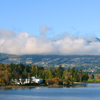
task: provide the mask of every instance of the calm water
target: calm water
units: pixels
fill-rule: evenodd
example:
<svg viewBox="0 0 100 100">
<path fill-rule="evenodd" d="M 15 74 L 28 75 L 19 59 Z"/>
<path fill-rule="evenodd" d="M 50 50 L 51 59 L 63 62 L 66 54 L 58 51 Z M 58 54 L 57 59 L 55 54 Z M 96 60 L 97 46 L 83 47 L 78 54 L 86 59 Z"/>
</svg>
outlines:
<svg viewBox="0 0 100 100">
<path fill-rule="evenodd" d="M 66 88 L 67 87 L 59 88 L 52 88 L 44 87 L 28 88 L 24 88 L 23 90 L 23 88 L 8 90 L 0 90 L 0 100 L 100 100 L 100 84 L 88 84 L 84 86 L 77 86 L 73 88 L 74 87 Z"/>
</svg>

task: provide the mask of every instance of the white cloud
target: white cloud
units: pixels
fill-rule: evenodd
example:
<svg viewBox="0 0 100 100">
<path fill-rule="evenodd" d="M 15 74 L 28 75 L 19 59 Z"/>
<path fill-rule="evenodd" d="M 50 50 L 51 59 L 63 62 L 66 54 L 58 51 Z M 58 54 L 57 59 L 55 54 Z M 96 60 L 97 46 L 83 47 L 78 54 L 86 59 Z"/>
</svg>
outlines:
<svg viewBox="0 0 100 100">
<path fill-rule="evenodd" d="M 17 54 L 21 55 L 19 54 L 52 54 L 69 55 L 73 55 L 71 54 L 78 55 L 100 55 L 100 42 L 94 37 L 87 37 L 85 38 L 68 34 L 60 36 L 59 38 L 54 41 L 52 38 L 52 40 L 45 37 L 45 34 L 47 30 L 51 30 L 45 26 L 43 26 L 42 29 L 41 34 L 43 35 L 37 36 L 31 35 L 25 32 L 21 32 L 18 34 L 16 34 L 12 31 L 5 29 L 0 30 L 0 52 L 2 53 Z"/>
<path fill-rule="evenodd" d="M 41 31 L 41 35 L 44 36 L 45 36 L 46 32 L 49 30 L 51 30 L 51 28 L 44 26 L 42 26 L 40 27 Z"/>
<path fill-rule="evenodd" d="M 0 29 L 0 38 L 11 38 L 15 36 L 15 33 L 12 31 L 6 29 L 2 29 L 1 31 Z"/>
</svg>

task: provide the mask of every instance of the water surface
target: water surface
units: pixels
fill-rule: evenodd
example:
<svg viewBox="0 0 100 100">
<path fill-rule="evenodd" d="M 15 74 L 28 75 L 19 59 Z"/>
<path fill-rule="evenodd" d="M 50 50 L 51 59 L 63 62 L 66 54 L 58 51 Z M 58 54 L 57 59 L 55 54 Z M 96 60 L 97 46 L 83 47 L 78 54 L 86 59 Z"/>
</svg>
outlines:
<svg viewBox="0 0 100 100">
<path fill-rule="evenodd" d="M 78 85 L 74 87 L 68 87 L 70 88 L 65 87 L 59 88 L 52 88 L 44 87 L 28 88 L 22 88 L 7 90 L 0 90 L 0 100 L 62 100 L 60 99 L 65 100 L 100 100 L 100 84 L 88 84 L 86 85 Z"/>
</svg>

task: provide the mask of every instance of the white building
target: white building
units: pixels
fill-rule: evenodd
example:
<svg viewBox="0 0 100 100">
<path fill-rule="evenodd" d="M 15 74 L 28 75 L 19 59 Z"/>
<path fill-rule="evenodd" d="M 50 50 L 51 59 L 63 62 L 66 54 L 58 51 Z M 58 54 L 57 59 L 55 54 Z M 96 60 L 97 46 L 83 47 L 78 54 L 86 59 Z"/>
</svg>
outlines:
<svg viewBox="0 0 100 100">
<path fill-rule="evenodd" d="M 18 78 L 20 79 L 12 79 L 12 83 L 13 82 L 16 84 L 25 84 L 30 83 L 30 78 L 26 78 L 24 79 Z M 31 83 L 35 83 L 39 84 L 43 82 L 43 79 L 40 79 L 36 77 L 31 77 Z"/>
</svg>

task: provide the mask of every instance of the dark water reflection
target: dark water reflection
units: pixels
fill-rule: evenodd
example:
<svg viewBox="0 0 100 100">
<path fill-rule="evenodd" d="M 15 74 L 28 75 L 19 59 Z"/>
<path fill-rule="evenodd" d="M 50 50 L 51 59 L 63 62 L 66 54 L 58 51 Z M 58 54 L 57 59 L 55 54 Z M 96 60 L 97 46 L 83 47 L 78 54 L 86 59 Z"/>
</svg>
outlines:
<svg viewBox="0 0 100 100">
<path fill-rule="evenodd" d="M 100 84 L 86 84 L 88 85 L 84 84 L 86 85 L 77 85 L 74 87 L 68 87 L 70 88 L 64 87 L 60 88 L 44 87 L 26 88 L 22 88 L 14 89 L 15 88 L 8 90 L 0 90 L 0 100 L 62 100 L 60 99 L 65 100 L 100 100 Z"/>
</svg>

